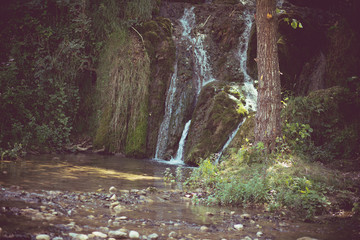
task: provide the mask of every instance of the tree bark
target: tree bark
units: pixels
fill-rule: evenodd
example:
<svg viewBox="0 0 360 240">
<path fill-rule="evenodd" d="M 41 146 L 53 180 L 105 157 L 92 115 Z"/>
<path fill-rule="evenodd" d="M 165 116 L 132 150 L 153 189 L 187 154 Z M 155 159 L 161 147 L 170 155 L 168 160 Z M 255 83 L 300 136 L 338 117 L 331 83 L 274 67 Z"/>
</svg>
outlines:
<svg viewBox="0 0 360 240">
<path fill-rule="evenodd" d="M 271 151 L 275 148 L 276 142 L 276 138 L 281 135 L 281 122 L 280 118 L 281 104 L 281 90 L 277 40 L 277 35 L 278 21 L 276 13 L 276 0 L 257 0 L 256 11 L 257 43 L 257 52 L 258 80 L 259 81 L 255 131 L 255 143 L 263 142 L 266 148 Z"/>
</svg>

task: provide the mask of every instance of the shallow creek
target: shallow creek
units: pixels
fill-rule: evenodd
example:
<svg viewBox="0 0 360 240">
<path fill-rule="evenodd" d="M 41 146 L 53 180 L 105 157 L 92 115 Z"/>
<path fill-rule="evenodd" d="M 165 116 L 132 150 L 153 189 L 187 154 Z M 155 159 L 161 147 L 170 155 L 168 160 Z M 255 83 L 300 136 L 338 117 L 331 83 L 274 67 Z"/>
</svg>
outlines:
<svg viewBox="0 0 360 240">
<path fill-rule="evenodd" d="M 312 223 L 305 223 L 295 219 L 287 213 L 272 214 L 258 210 L 212 207 L 194 205 L 190 198 L 202 192 L 187 192 L 181 188 L 181 184 L 168 185 L 164 183 L 162 177 L 166 168 L 170 168 L 173 173 L 178 166 L 152 160 L 127 159 L 115 156 L 87 155 L 83 154 L 73 155 L 52 155 L 32 156 L 20 161 L 4 161 L 0 163 L 0 239 L 34 239 L 41 234 L 45 234 L 52 239 L 90 239 L 129 238 L 131 230 L 139 233 L 140 239 L 297 239 L 305 236 L 320 239 L 360 239 L 360 227 L 352 218 L 332 218 L 331 222 L 319 219 Z M 122 236 L 115 234 L 120 228 L 123 234 Z M 185 174 L 192 169 L 183 167 Z"/>
</svg>

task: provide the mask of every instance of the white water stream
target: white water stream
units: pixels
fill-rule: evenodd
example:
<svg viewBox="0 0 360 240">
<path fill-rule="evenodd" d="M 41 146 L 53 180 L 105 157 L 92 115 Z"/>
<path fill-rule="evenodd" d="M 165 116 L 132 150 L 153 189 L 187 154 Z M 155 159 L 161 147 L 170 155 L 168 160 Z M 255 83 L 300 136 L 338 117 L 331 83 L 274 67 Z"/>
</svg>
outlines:
<svg viewBox="0 0 360 240">
<path fill-rule="evenodd" d="M 192 34 L 193 29 L 196 27 L 196 17 L 194 11 L 194 7 L 189 8 L 185 8 L 183 17 L 179 20 L 183 29 L 180 41 L 185 41 L 189 44 L 187 50 L 192 54 L 194 61 L 194 66 L 197 94 L 198 97 L 203 86 L 215 80 L 212 74 L 211 69 L 206 51 L 204 47 L 204 41 L 207 35 L 198 33 Z M 164 157 L 168 143 L 169 127 L 172 114 L 176 104 L 174 101 L 176 91 L 177 79 L 177 61 L 174 68 L 174 73 L 172 77 L 170 86 L 167 93 L 164 118 L 159 130 L 155 159 L 160 159 Z M 183 155 L 186 139 L 190 124 L 190 121 L 185 125 L 179 145 L 176 156 L 172 158 L 172 161 L 182 163 L 183 161 Z"/>
</svg>

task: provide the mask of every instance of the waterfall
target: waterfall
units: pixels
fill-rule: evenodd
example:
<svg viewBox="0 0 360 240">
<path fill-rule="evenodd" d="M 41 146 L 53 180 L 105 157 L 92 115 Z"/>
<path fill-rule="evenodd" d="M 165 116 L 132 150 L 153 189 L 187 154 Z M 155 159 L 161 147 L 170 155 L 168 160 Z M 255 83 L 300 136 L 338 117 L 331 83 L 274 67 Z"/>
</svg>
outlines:
<svg viewBox="0 0 360 240">
<path fill-rule="evenodd" d="M 203 44 L 206 37 L 206 35 L 198 32 L 194 34 L 195 36 L 190 35 L 192 31 L 196 26 L 196 20 L 194 11 L 194 7 L 184 9 L 184 16 L 179 20 L 184 30 L 182 34 L 182 38 L 190 42 L 188 49 L 189 52 L 190 50 L 193 54 L 195 62 L 195 72 L 197 80 L 196 83 L 197 83 L 198 95 L 200 92 L 202 87 L 206 85 L 206 84 L 215 80 L 211 72 L 211 68 L 209 64 L 208 56 Z"/>
<path fill-rule="evenodd" d="M 253 21 L 252 20 L 252 15 L 250 11 L 246 9 L 242 16 L 245 24 L 245 28 L 242 34 L 239 39 L 239 43 L 238 47 L 239 51 L 237 56 L 240 64 L 240 70 L 244 75 L 244 84 L 242 89 L 246 97 L 246 103 L 245 108 L 249 111 L 256 111 L 257 101 L 257 91 L 253 83 L 253 79 L 248 75 L 247 70 L 247 56 L 248 44 Z M 229 145 L 233 139 L 244 122 L 245 122 L 246 117 L 237 127 L 232 133 L 229 137 L 227 141 L 220 152 L 219 152 L 215 161 L 216 165 L 218 163 L 224 151 Z"/>
<path fill-rule="evenodd" d="M 172 113 L 174 104 L 174 99 L 176 91 L 177 69 L 177 62 L 176 60 L 174 68 L 174 72 L 172 76 L 169 88 L 167 92 L 166 102 L 165 109 L 165 114 L 159 130 L 157 142 L 155 158 L 158 159 L 162 156 L 163 156 L 165 150 L 168 142 L 168 130 L 170 123 Z"/>
<path fill-rule="evenodd" d="M 195 82 L 197 91 L 196 92 L 196 99 L 198 96 L 203 86 L 215 80 L 212 74 L 207 53 L 204 46 L 205 34 L 197 33 L 193 34 L 193 30 L 196 26 L 196 17 L 194 11 L 194 7 L 184 8 L 184 14 L 180 20 L 181 25 L 183 29 L 181 36 L 180 42 L 187 42 L 188 46 L 187 51 L 191 53 L 193 57 L 194 63 Z M 156 149 L 155 159 L 160 159 L 164 157 L 169 140 L 169 128 L 172 115 L 176 113 L 175 109 L 176 107 L 176 101 L 174 101 L 177 88 L 176 87 L 178 78 L 177 73 L 177 59 L 176 61 L 174 71 L 167 94 L 164 119 L 160 126 Z M 183 154 L 185 145 L 185 142 L 190 124 L 188 121 L 184 128 L 177 152 L 176 157 L 171 159 L 181 162 L 183 158 Z"/>
<path fill-rule="evenodd" d="M 188 134 L 189 129 L 191 122 L 191 120 L 189 120 L 185 125 L 184 130 L 181 137 L 179 144 L 179 145 L 175 158 L 173 158 L 172 157 L 171 162 L 178 163 L 183 163 L 183 157 L 185 142 L 186 138 Z"/>
<path fill-rule="evenodd" d="M 253 14 L 248 10 L 246 10 L 242 16 L 245 24 L 245 28 L 239 40 L 239 48 L 238 57 L 240 64 L 240 70 L 244 75 L 244 79 L 243 92 L 245 93 L 246 97 L 246 104 L 245 108 L 249 111 L 254 111 L 256 110 L 257 102 L 257 91 L 253 83 L 253 79 L 248 75 L 247 70 L 247 53 L 250 34 L 253 22 Z"/>
<path fill-rule="evenodd" d="M 221 158 L 223 153 L 225 149 L 229 146 L 233 139 L 236 135 L 238 131 L 245 121 L 246 119 L 245 117 L 244 120 L 238 124 L 237 128 L 232 132 L 227 141 L 220 152 L 217 155 L 217 157 L 215 161 L 215 164 L 218 164 L 220 159 Z"/>
</svg>

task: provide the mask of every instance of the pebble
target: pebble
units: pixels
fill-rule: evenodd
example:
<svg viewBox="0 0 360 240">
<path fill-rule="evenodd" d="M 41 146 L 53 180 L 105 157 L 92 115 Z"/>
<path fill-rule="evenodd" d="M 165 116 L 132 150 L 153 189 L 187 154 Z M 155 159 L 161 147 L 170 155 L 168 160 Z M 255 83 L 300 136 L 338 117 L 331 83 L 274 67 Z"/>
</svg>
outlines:
<svg viewBox="0 0 360 240">
<path fill-rule="evenodd" d="M 77 240 L 86 240 L 90 238 L 88 236 L 84 234 L 70 233 L 69 232 L 69 235 L 72 239 Z"/>
<path fill-rule="evenodd" d="M 124 209 L 124 207 L 120 205 L 118 205 L 113 208 L 113 209 L 116 214 L 121 213 Z"/>
<path fill-rule="evenodd" d="M 153 240 L 157 240 L 159 236 L 158 234 L 154 233 L 152 235 L 151 233 L 148 237 L 148 239 Z"/>
<path fill-rule="evenodd" d="M 95 231 L 91 233 L 96 237 L 101 238 L 107 238 L 107 234 L 97 231 Z"/>
<path fill-rule="evenodd" d="M 129 232 L 129 238 L 132 239 L 139 239 L 140 238 L 140 234 L 136 231 L 133 231 L 133 230 Z"/>
<path fill-rule="evenodd" d="M 298 240 L 317 240 L 317 239 L 309 237 L 302 237 L 300 238 L 296 239 Z"/>
<path fill-rule="evenodd" d="M 175 232 L 173 231 L 169 233 L 168 237 L 171 238 L 177 238 L 178 234 Z"/>
<path fill-rule="evenodd" d="M 243 213 L 240 217 L 243 219 L 250 219 L 251 218 L 250 214 L 245 213 L 244 215 Z"/>
<path fill-rule="evenodd" d="M 256 233 L 256 236 L 259 237 L 263 236 L 263 233 L 260 231 Z"/>
<path fill-rule="evenodd" d="M 63 238 L 61 237 L 55 237 L 51 240 L 63 240 Z"/>
<path fill-rule="evenodd" d="M 248 236 L 246 236 L 246 237 L 241 240 L 252 240 L 252 238 Z"/>
<path fill-rule="evenodd" d="M 116 194 L 113 194 L 110 199 L 112 201 L 116 201 L 117 199 L 117 198 Z"/>
<path fill-rule="evenodd" d="M 208 232 L 209 230 L 209 228 L 205 226 L 201 226 L 200 229 L 201 232 Z"/>
<path fill-rule="evenodd" d="M 36 236 L 36 240 L 50 240 L 50 236 L 45 234 L 40 234 Z"/>
<path fill-rule="evenodd" d="M 113 186 L 112 185 L 109 189 L 109 193 L 111 194 L 115 194 L 117 190 L 117 188 Z"/>
<path fill-rule="evenodd" d="M 127 233 L 121 230 L 117 230 L 113 231 L 109 231 L 108 234 L 109 237 L 117 239 L 118 238 L 125 238 L 127 237 Z"/>
<path fill-rule="evenodd" d="M 109 228 L 107 227 L 101 227 L 98 229 L 102 232 L 107 233 L 109 232 Z"/>
<path fill-rule="evenodd" d="M 125 216 L 121 216 L 116 218 L 115 217 L 115 221 L 127 220 L 129 218 Z"/>
<path fill-rule="evenodd" d="M 236 230 L 240 231 L 244 229 L 244 226 L 241 224 L 235 224 L 234 227 Z"/>
</svg>

